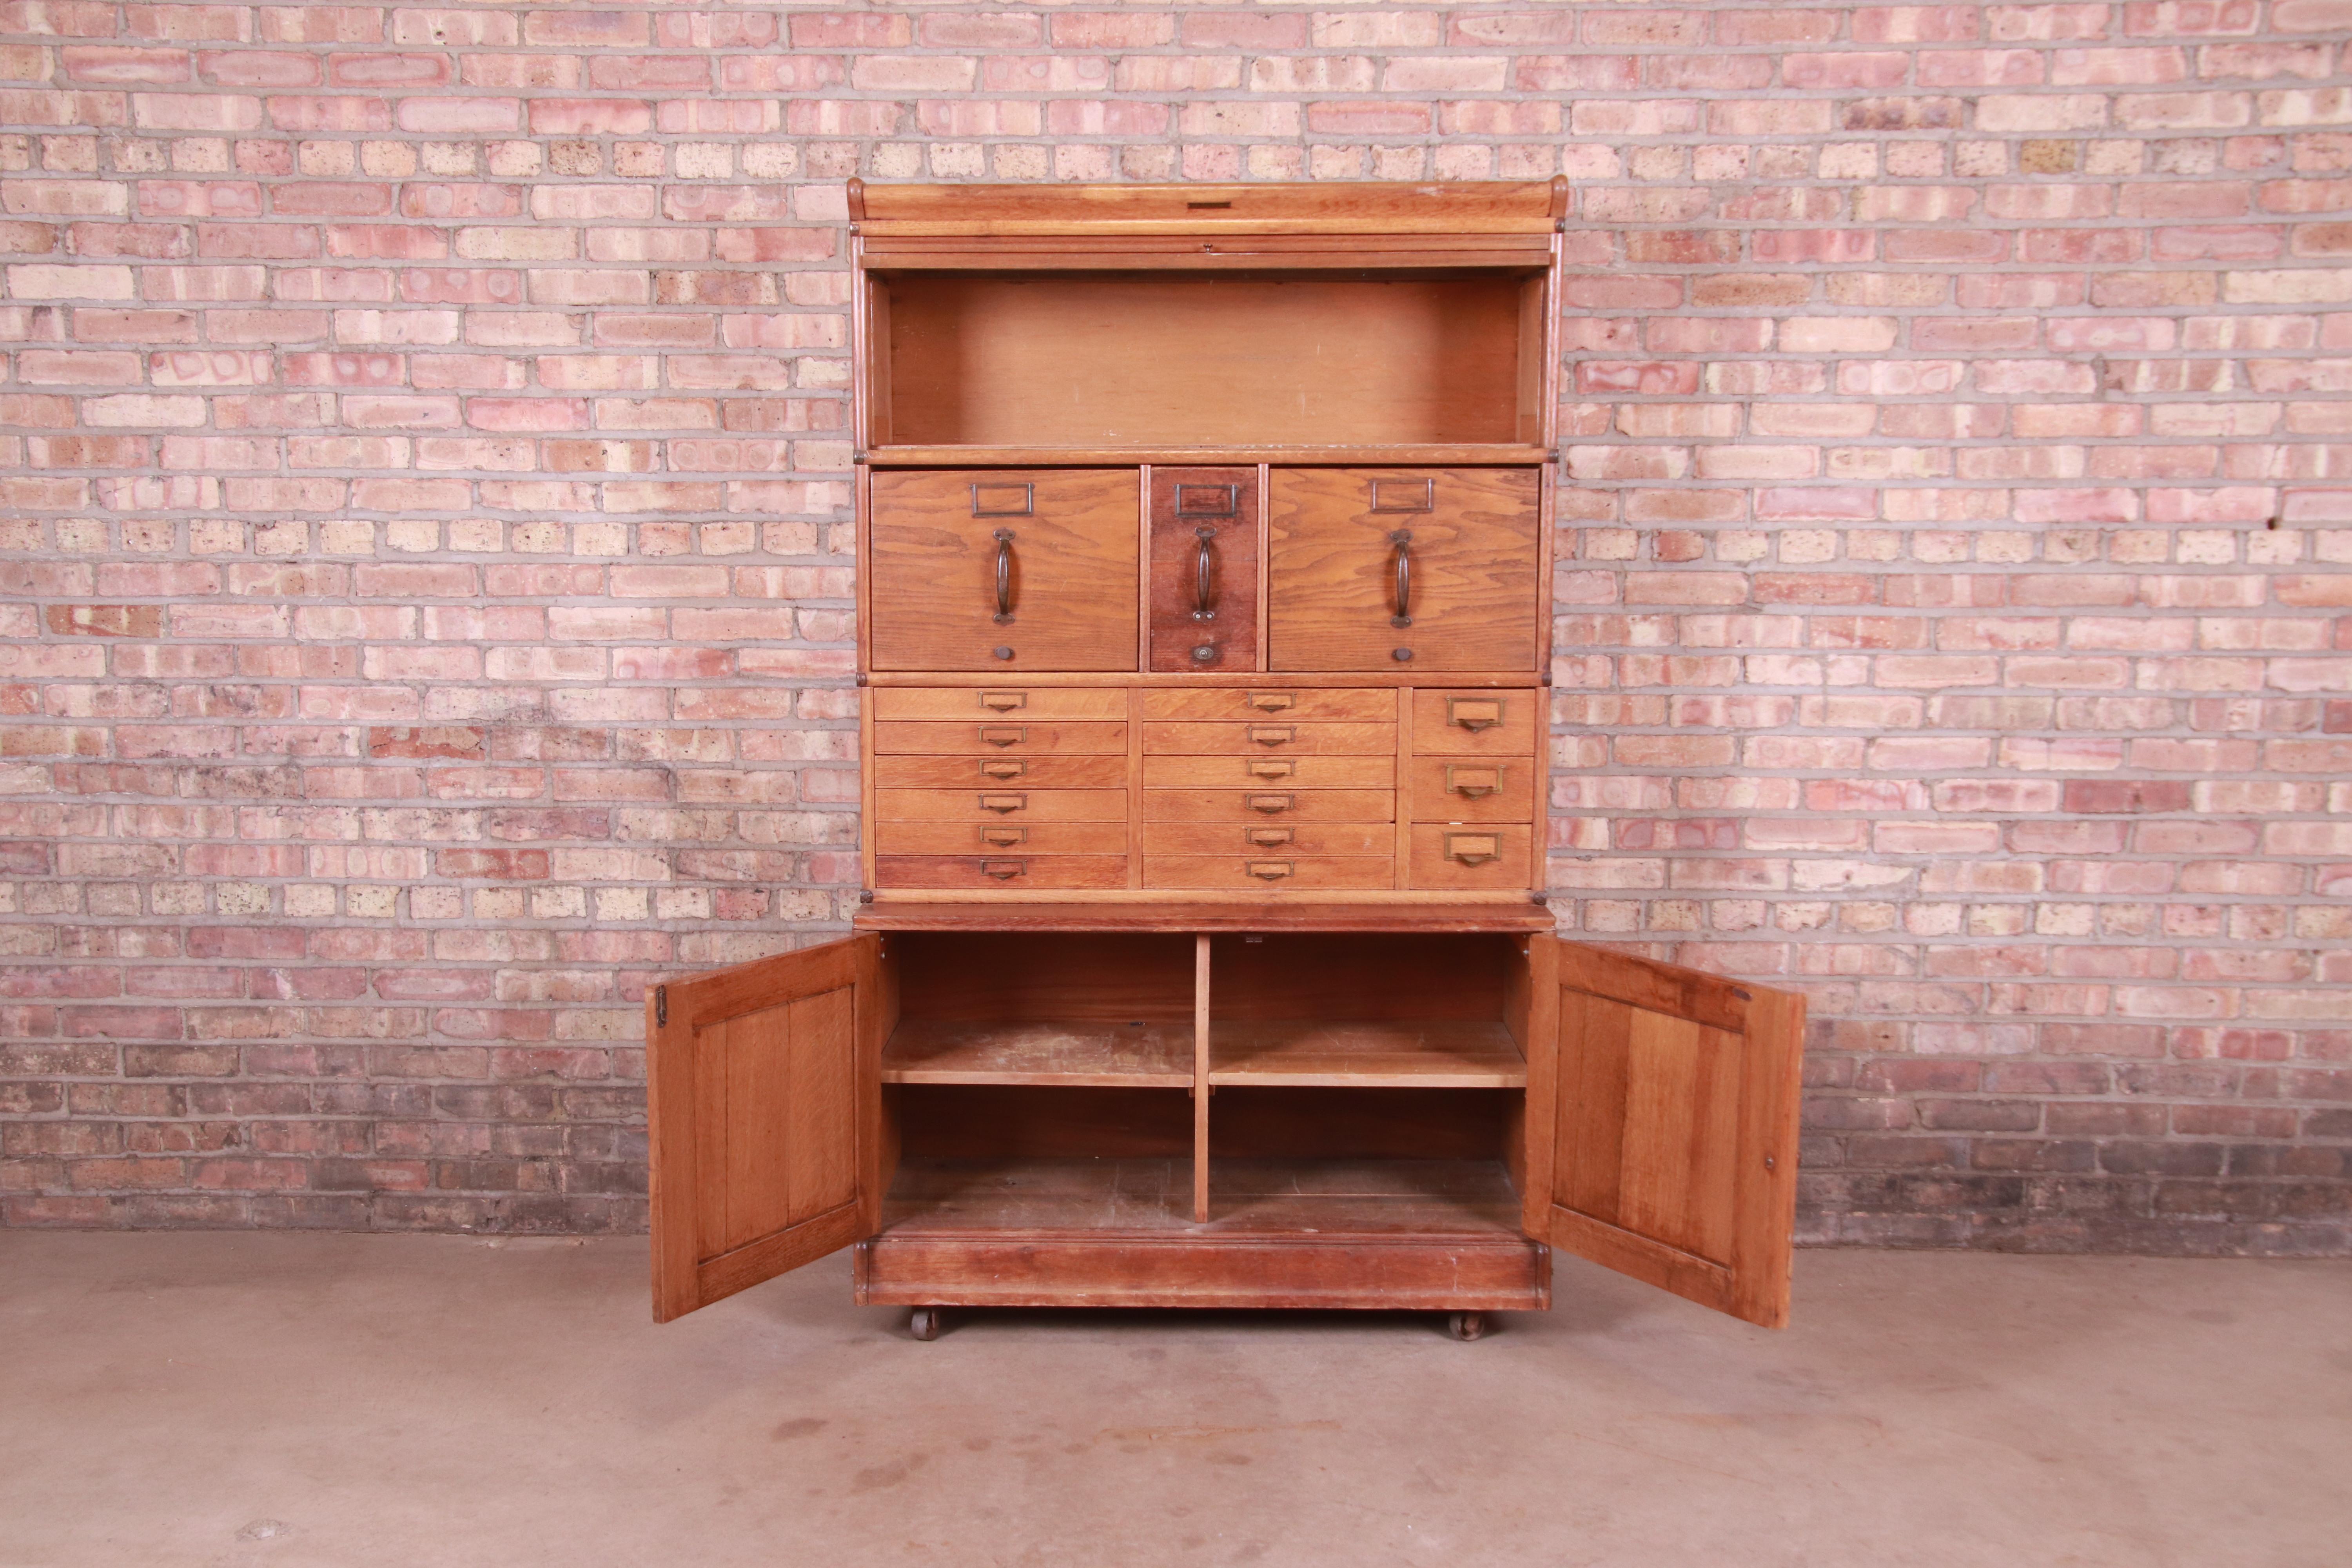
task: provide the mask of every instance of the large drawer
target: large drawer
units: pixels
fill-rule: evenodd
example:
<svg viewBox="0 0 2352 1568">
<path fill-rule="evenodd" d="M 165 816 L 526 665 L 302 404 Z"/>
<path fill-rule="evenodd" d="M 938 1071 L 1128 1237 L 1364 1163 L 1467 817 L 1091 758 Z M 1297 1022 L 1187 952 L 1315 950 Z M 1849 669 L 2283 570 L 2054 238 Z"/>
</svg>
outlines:
<svg viewBox="0 0 2352 1568">
<path fill-rule="evenodd" d="M 1025 788 L 1124 788 L 1129 774 L 1126 755 L 884 755 L 876 757 L 875 778 L 877 786 L 925 788 L 955 787 L 991 788 L 1015 785 Z"/>
<path fill-rule="evenodd" d="M 1292 722 L 1283 719 L 1243 723 L 1147 721 L 1144 726 L 1143 745 L 1147 754 L 1233 755 L 1285 754 L 1370 755 L 1395 752 L 1396 731 L 1391 723 Z"/>
<path fill-rule="evenodd" d="M 880 688 L 870 690 L 872 710 L 877 719 L 1024 720 L 1046 718 L 1125 719 L 1129 716 L 1129 693 L 1124 687 L 1034 687 L 1013 685 L 974 688 Z"/>
<path fill-rule="evenodd" d="M 1531 826 L 1516 825 L 1416 825 L 1412 828 L 1409 881 L 1413 889 L 1471 890 L 1520 889 L 1531 886 Z"/>
<path fill-rule="evenodd" d="M 1389 755 L 1365 756 L 1278 755 L 1262 756 L 1146 756 L 1143 763 L 1145 786 L 1170 788 L 1190 787 L 1391 788 L 1395 779 L 1395 759 Z"/>
<path fill-rule="evenodd" d="M 1544 692 L 1528 689 L 1413 690 L 1412 745 L 1415 754 L 1530 757 L 1534 752 L 1538 717 L 1546 700 Z"/>
<path fill-rule="evenodd" d="M 875 846 L 880 855 L 1013 855 L 1124 854 L 1128 847 L 1128 825 L 1122 821 L 1039 821 L 1025 819 L 1015 821 L 965 822 L 939 820 L 886 821 L 875 825 Z"/>
<path fill-rule="evenodd" d="M 1393 858 L 1385 856 L 1313 857 L 1276 853 L 1261 856 L 1146 857 L 1142 879 L 1147 888 L 1300 888 L 1322 889 L 1375 889 L 1393 887 Z"/>
<path fill-rule="evenodd" d="M 1390 790 L 1294 790 L 1276 788 L 1264 790 L 1145 790 L 1143 810 L 1146 821 L 1236 823 L 1297 821 L 1351 823 L 1394 821 L 1394 795 Z"/>
<path fill-rule="evenodd" d="M 1142 829 L 1142 847 L 1147 855 L 1355 856 L 1391 854 L 1395 841 L 1395 826 L 1389 823 L 1360 824 L 1324 823 L 1286 820 L 1249 824 L 1148 822 Z"/>
<path fill-rule="evenodd" d="M 873 727 L 876 754 L 1124 754 L 1129 745 L 1128 724 L 1122 721 L 1024 721 L 1016 715 L 1004 720 L 982 722 L 877 720 Z"/>
<path fill-rule="evenodd" d="M 875 810 L 878 820 L 1013 821 L 1125 821 L 1129 796 L 1125 790 L 1025 790 L 1015 787 L 999 790 L 877 789 Z"/>
<path fill-rule="evenodd" d="M 1143 692 L 1143 718 L 1160 720 L 1203 720 L 1390 722 L 1397 716 L 1397 693 L 1390 689 L 1333 688 L 1285 688 L 1153 689 Z"/>
<path fill-rule="evenodd" d="M 1127 886 L 1127 861 L 1123 856 L 950 856 L 889 855 L 877 857 L 877 885 L 888 889 L 1116 889 Z"/>
<path fill-rule="evenodd" d="M 1531 762 L 1500 759 L 1415 758 L 1410 763 L 1414 822 L 1531 822 L 1534 813 L 1533 767 Z"/>
</svg>

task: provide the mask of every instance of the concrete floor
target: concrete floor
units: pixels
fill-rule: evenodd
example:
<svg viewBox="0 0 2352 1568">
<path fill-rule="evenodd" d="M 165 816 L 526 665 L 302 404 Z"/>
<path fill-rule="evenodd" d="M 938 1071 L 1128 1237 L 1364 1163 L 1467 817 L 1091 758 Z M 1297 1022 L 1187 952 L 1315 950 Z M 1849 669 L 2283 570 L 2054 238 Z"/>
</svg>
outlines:
<svg viewBox="0 0 2352 1568">
<path fill-rule="evenodd" d="M 843 1568 L 1148 1568 L 1160 1564 L 1633 1565 L 2337 1568 L 2352 1560 L 2352 1262 L 2223 1262 L 1833 1252 L 1800 1255 L 1794 1328 L 1777 1334 L 1737 1323 L 1565 1258 L 1552 1314 L 1507 1316 L 1484 1342 L 1455 1344 L 1427 1316 L 1003 1312 L 963 1316 L 934 1344 L 908 1341 L 902 1310 L 854 1308 L 840 1257 L 658 1330 L 647 1321 L 643 1242 L 278 1235 L 59 1235 L 0 1233 L 0 1563 L 75 1565 L 834 1564 Z"/>
</svg>

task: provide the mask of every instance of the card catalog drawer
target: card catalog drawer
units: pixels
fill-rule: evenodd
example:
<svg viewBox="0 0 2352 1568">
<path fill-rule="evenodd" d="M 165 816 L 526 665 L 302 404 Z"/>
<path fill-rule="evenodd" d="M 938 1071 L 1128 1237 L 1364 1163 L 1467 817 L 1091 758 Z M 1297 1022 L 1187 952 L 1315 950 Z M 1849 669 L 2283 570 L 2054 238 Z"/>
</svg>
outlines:
<svg viewBox="0 0 2352 1568">
<path fill-rule="evenodd" d="M 1129 798 L 1126 791 L 1015 789 L 964 790 L 877 789 L 875 809 L 878 820 L 934 820 L 981 822 L 994 820 L 1125 821 Z"/>
<path fill-rule="evenodd" d="M 1413 820 L 1417 822 L 1530 822 L 1534 815 L 1533 767 L 1531 762 L 1500 759 L 1480 760 L 1415 757 L 1411 765 Z"/>
<path fill-rule="evenodd" d="M 1127 719 L 1129 715 L 1129 695 L 1126 688 L 1078 687 L 1032 687 L 1017 685 L 953 688 L 877 688 L 868 691 L 874 715 L 879 719 L 984 721 L 993 719 Z"/>
<path fill-rule="evenodd" d="M 1146 857 L 1143 878 L 1146 888 L 1370 889 L 1386 889 L 1393 886 L 1393 861 L 1389 856 L 1310 857 L 1273 852 L 1263 856 Z"/>
<path fill-rule="evenodd" d="M 1530 689 L 1496 689 L 1488 690 L 1413 690 L 1412 747 L 1417 755 L 1496 755 L 1525 759 L 1534 754 L 1537 721 L 1546 700 L 1546 693 Z"/>
<path fill-rule="evenodd" d="M 1146 787 L 1177 788 L 1182 787 L 1391 788 L 1395 779 L 1395 762 L 1391 756 L 1349 757 L 1271 755 L 1267 756 L 1147 756 L 1143 763 Z"/>
<path fill-rule="evenodd" d="M 1143 692 L 1142 710 L 1146 719 L 1391 722 L 1397 716 L 1398 693 L 1386 689 L 1269 687 L 1265 688 L 1154 689 Z"/>
<path fill-rule="evenodd" d="M 1145 790 L 1143 809 L 1146 821 L 1244 823 L 1262 821 L 1307 821 L 1359 823 L 1395 819 L 1393 792 L 1364 790 L 1292 790 L 1276 787 L 1262 790 Z"/>
<path fill-rule="evenodd" d="M 1127 861 L 1123 856 L 877 856 L 876 871 L 877 886 L 887 889 L 1116 889 L 1127 886 Z"/>
<path fill-rule="evenodd" d="M 1148 823 L 1143 829 L 1143 847 L 1146 855 L 1222 856 L 1335 856 L 1391 855 L 1395 842 L 1395 827 L 1391 823 L 1343 824 L 1283 820 L 1246 824 L 1213 823 Z"/>
<path fill-rule="evenodd" d="M 917 756 L 885 754 L 875 758 L 875 781 L 879 787 L 921 788 L 1016 786 L 1025 788 L 1124 788 L 1128 775 L 1128 759 L 1123 755 L 1017 755 Z"/>
<path fill-rule="evenodd" d="M 1024 819 L 979 822 L 942 821 L 882 821 L 875 826 L 875 845 L 879 855 L 1124 855 L 1128 847 L 1128 825 L 1122 821 L 1038 821 Z"/>
<path fill-rule="evenodd" d="M 873 727 L 876 754 L 1122 754 L 1129 749 L 1128 725 L 1124 722 L 1074 721 L 1024 721 L 1015 714 L 1003 720 L 979 722 L 877 720 Z"/>
<path fill-rule="evenodd" d="M 1531 827 L 1519 825 L 1415 825 L 1412 829 L 1409 877 L 1411 888 L 1428 890 L 1465 890 L 1520 889 L 1531 886 Z"/>
<path fill-rule="evenodd" d="M 1270 720 L 1260 722 L 1235 723 L 1147 721 L 1144 727 L 1144 750 L 1148 754 L 1227 755 L 1291 754 L 1361 755 L 1394 753 L 1396 727 L 1386 723 L 1313 723 Z"/>
</svg>

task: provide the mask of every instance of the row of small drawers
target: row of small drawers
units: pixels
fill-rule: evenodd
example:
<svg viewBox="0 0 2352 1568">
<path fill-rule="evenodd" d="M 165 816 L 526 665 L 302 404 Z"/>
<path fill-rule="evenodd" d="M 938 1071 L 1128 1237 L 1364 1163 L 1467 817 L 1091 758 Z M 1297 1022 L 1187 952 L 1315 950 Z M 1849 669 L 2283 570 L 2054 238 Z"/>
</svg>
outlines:
<svg viewBox="0 0 2352 1568">
<path fill-rule="evenodd" d="M 1034 727 L 1030 745 L 1047 751 L 1097 752 L 1125 749 L 1124 721 L 1135 716 L 1129 689 L 1116 687 L 1064 688 L 881 688 L 871 693 L 879 751 L 927 749 L 886 742 L 886 737 L 923 738 L 908 725 L 939 721 L 962 726 Z M 1192 751 L 1194 745 L 1153 745 L 1156 721 L 1233 723 L 1272 729 L 1286 725 L 1395 725 L 1400 719 L 1399 691 L 1375 689 L 1246 689 L 1151 688 L 1139 693 L 1148 751 Z M 1415 690 L 1410 693 L 1416 750 L 1454 754 L 1531 755 L 1541 694 L 1532 690 Z M 1066 731 L 1067 742 L 1052 738 Z"/>
</svg>

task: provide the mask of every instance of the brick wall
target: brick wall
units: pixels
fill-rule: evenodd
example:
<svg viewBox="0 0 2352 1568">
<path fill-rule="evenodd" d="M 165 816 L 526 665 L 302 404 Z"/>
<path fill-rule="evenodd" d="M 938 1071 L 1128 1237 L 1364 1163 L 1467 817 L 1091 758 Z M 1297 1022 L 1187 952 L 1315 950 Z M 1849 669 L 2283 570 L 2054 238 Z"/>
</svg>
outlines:
<svg viewBox="0 0 2352 1568">
<path fill-rule="evenodd" d="M 913 7 L 159 5 L 0 0 L 0 1213 L 9 1224 L 629 1229 L 644 1222 L 639 999 L 646 975 L 751 958 L 839 928 L 856 889 L 842 180 L 1573 179 L 1551 882 L 1564 931 L 1806 989 L 1814 1007 L 1806 1227 L 1815 1240 L 2188 1250 L 2342 1251 L 2352 1225 L 2352 0 L 2138 0 L 2123 5 Z"/>
</svg>

